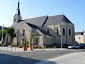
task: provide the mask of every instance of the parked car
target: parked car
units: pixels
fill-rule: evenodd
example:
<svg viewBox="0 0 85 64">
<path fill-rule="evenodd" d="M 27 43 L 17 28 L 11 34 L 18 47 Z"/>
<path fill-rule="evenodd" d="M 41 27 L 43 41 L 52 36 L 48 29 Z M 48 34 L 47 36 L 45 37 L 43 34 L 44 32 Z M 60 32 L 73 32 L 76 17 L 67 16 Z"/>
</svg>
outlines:
<svg viewBox="0 0 85 64">
<path fill-rule="evenodd" d="M 75 44 L 71 46 L 68 46 L 68 49 L 79 49 L 80 47 L 80 45 L 79 44 Z"/>
<path fill-rule="evenodd" d="M 85 44 L 80 44 L 80 49 L 85 49 Z"/>
</svg>

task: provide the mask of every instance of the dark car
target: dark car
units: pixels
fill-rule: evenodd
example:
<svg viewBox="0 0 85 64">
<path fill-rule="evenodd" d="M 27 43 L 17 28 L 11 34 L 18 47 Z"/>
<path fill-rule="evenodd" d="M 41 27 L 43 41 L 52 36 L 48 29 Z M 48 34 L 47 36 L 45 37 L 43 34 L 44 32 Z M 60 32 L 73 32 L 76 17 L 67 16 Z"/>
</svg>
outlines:
<svg viewBox="0 0 85 64">
<path fill-rule="evenodd" d="M 80 44 L 80 49 L 85 49 L 85 44 Z"/>
</svg>

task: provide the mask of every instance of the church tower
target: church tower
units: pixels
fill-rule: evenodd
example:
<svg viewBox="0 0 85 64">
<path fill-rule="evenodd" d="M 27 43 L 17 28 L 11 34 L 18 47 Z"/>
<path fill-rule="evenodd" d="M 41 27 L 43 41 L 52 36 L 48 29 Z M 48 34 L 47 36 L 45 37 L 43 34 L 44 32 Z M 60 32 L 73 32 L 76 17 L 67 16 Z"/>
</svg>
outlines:
<svg viewBox="0 0 85 64">
<path fill-rule="evenodd" d="M 13 24 L 15 24 L 21 21 L 22 17 L 21 17 L 19 5 L 20 3 L 18 1 L 18 6 L 15 16 L 14 14 Z"/>
</svg>

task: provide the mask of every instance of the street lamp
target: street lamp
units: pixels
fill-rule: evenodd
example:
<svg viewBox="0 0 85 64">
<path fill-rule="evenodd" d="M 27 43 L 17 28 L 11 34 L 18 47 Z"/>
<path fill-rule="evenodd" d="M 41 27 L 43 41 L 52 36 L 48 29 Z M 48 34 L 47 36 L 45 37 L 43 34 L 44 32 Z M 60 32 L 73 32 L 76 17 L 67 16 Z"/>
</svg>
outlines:
<svg viewBox="0 0 85 64">
<path fill-rule="evenodd" d="M 4 25 L 2 27 L 2 45 L 3 43 L 3 37 Z"/>
<path fill-rule="evenodd" d="M 62 47 L 62 41 L 63 37 L 62 30 L 62 26 L 61 29 L 61 49 Z M 60 24 L 61 27 L 63 23 L 64 25 L 64 22 Z"/>
<path fill-rule="evenodd" d="M 61 29 L 61 49 L 62 47 L 62 27 Z"/>
</svg>

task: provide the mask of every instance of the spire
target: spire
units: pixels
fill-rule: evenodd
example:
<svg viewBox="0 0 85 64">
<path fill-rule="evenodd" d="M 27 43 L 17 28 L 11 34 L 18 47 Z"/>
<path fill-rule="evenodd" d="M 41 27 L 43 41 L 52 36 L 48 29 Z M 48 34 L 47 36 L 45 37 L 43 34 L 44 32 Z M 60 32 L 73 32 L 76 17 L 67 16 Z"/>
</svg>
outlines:
<svg viewBox="0 0 85 64">
<path fill-rule="evenodd" d="M 18 15 L 20 15 L 20 11 L 19 4 L 20 4 L 18 0 L 18 7 L 16 13 Z"/>
<path fill-rule="evenodd" d="M 16 11 L 16 15 L 15 13 L 13 20 L 14 19 L 13 23 L 17 23 L 21 21 L 22 18 L 20 12 L 20 6 L 19 8 L 20 2 L 18 0 L 18 6 Z"/>
<path fill-rule="evenodd" d="M 20 4 L 18 0 L 18 10 L 19 8 L 19 4 Z"/>
</svg>

